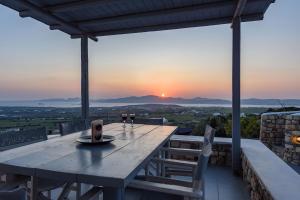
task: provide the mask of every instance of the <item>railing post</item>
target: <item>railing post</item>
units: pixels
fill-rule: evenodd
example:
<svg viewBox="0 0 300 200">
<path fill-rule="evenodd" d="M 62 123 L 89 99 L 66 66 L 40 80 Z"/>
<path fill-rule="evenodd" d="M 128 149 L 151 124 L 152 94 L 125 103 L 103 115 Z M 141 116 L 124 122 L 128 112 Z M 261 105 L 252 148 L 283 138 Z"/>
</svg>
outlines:
<svg viewBox="0 0 300 200">
<path fill-rule="evenodd" d="M 89 115 L 89 86 L 88 59 L 88 38 L 87 36 L 83 36 L 81 39 L 81 104 L 82 118 L 85 122 L 86 129 L 88 125 L 87 123 Z"/>
<path fill-rule="evenodd" d="M 233 21 L 232 28 L 233 33 L 232 60 L 232 165 L 233 171 L 238 174 L 241 168 L 241 149 L 240 122 L 240 52 L 241 42 L 240 44 L 241 36 L 241 21 L 240 17 L 236 17 Z"/>
</svg>

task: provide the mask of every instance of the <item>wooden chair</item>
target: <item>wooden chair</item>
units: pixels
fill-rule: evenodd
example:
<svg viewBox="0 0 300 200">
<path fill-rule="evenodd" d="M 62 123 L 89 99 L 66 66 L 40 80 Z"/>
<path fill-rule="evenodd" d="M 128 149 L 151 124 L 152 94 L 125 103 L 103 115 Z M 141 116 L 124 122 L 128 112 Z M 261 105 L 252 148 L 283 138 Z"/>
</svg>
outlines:
<svg viewBox="0 0 300 200">
<path fill-rule="evenodd" d="M 93 198 L 97 198 L 102 192 L 102 187 L 98 186 L 94 186 L 89 189 L 82 194 L 81 189 L 81 183 L 67 182 L 54 180 L 50 179 L 38 178 L 35 181 L 36 186 L 36 191 L 31 191 L 31 185 L 33 181 L 32 179 L 28 185 L 29 190 L 27 190 L 27 194 L 28 198 L 26 199 L 31 199 L 33 193 L 35 193 L 38 199 L 41 200 L 49 200 L 53 199 L 51 196 L 51 191 L 56 190 L 54 189 L 63 188 L 60 192 L 57 197 L 57 200 L 63 200 L 68 199 L 69 195 L 71 191 L 75 191 L 76 193 L 75 199 L 78 200 L 88 200 Z"/>
<path fill-rule="evenodd" d="M 61 136 L 67 135 L 72 133 L 84 130 L 86 130 L 86 122 L 83 120 L 76 120 L 78 121 L 60 123 L 59 126 L 59 128 Z M 75 191 L 76 193 L 76 199 L 79 199 L 81 194 L 81 184 L 79 183 L 74 183 L 70 188 L 70 190 L 63 195 L 67 196 L 70 191 Z M 62 184 L 61 183 L 60 187 L 64 185 L 66 183 Z M 48 197 L 50 196 L 51 198 L 51 194 L 50 191 Z M 49 186 L 51 186 L 50 184 Z M 44 183 L 44 180 L 43 181 Z"/>
<path fill-rule="evenodd" d="M 164 123 L 164 119 L 162 118 L 139 118 L 137 117 L 134 121 L 134 123 L 139 124 L 155 125 L 163 125 Z"/>
<path fill-rule="evenodd" d="M 16 199 L 25 200 L 26 198 L 26 180 L 27 182 L 26 176 L 16 175 L 0 172 L 1 179 L 0 186 L 0 200 Z"/>
<path fill-rule="evenodd" d="M 77 121 L 69 122 L 60 123 L 59 126 L 60 133 L 62 136 L 70 134 L 76 132 L 84 130 L 86 130 L 86 126 L 85 121 L 81 120 L 75 120 Z"/>
<path fill-rule="evenodd" d="M 37 180 L 37 184 L 38 186 L 34 192 L 36 192 L 39 199 L 45 200 L 49 200 L 53 197 L 51 197 L 51 192 L 56 189 L 60 188 L 64 188 L 64 187 L 66 183 L 61 181 L 52 180 L 50 179 L 38 178 Z M 31 195 L 33 194 L 32 187 L 32 178 L 31 180 L 27 182 L 27 199 L 32 199 L 32 197 Z M 64 192 L 61 192 L 60 197 L 63 198 L 67 197 L 68 193 Z"/>
<path fill-rule="evenodd" d="M 18 189 L 17 191 L 16 188 L 22 188 L 22 192 L 24 189 L 28 200 L 29 198 L 30 200 L 31 188 L 31 184 L 30 177 L 21 175 L 11 174 L 2 173 L 1 176 L 0 193 L 2 190 L 3 196 L 4 194 L 6 195 L 16 193 L 18 194 L 21 193 Z M 43 193 L 47 193 L 48 198 L 50 199 L 51 197 L 51 191 L 58 188 L 62 187 L 65 183 L 63 182 L 59 182 L 46 179 L 39 179 L 39 182 L 38 193 L 41 193 L 40 196 L 44 196 Z"/>
<path fill-rule="evenodd" d="M 157 158 L 153 161 L 163 163 L 165 166 L 182 168 L 183 166 L 191 170 L 192 181 L 188 181 L 180 180 L 169 177 L 159 176 L 160 174 L 155 175 L 157 176 L 151 176 L 137 177 L 137 179 L 133 181 L 129 185 L 129 187 L 126 191 L 126 199 L 144 199 L 142 200 L 150 199 L 168 199 L 172 200 L 178 199 L 201 200 L 205 199 L 205 192 L 204 188 L 205 178 L 205 173 L 207 166 L 209 158 L 212 152 L 212 145 L 214 137 L 215 129 L 207 125 L 204 137 L 203 146 L 201 150 L 193 151 L 192 152 L 199 157 L 197 162 L 191 162 L 173 159 Z M 170 152 L 178 152 L 182 150 L 176 149 L 170 148 Z M 181 152 L 188 152 L 186 149 Z"/>
<path fill-rule="evenodd" d="M 25 187 L 19 187 L 9 188 L 6 186 L 0 186 L 0 200 L 25 200 L 26 198 L 26 191 Z"/>
</svg>

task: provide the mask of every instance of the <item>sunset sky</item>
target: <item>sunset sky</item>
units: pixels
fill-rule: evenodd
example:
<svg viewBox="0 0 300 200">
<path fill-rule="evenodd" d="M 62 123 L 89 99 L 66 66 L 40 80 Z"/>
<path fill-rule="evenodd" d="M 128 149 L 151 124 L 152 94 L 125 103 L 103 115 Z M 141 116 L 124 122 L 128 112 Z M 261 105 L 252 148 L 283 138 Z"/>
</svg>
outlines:
<svg viewBox="0 0 300 200">
<path fill-rule="evenodd" d="M 231 32 L 230 25 L 218 25 L 220 26 L 203 27 L 169 31 L 112 36 L 99 38 L 99 42 L 89 41 L 90 83 L 90 92 L 91 98 L 102 98 L 152 94 L 157 95 L 189 97 L 231 98 Z M 17 12 L 0 5 L 0 100 L 9 100 L 80 97 L 80 40 L 72 40 L 67 34 L 57 31 L 50 31 L 46 25 L 30 18 L 21 19 Z M 241 75 L 242 89 L 242 98 L 254 97 L 261 98 L 300 98 L 300 0 L 277 0 L 268 10 L 263 21 L 246 23 L 242 24 L 242 71 Z"/>
</svg>

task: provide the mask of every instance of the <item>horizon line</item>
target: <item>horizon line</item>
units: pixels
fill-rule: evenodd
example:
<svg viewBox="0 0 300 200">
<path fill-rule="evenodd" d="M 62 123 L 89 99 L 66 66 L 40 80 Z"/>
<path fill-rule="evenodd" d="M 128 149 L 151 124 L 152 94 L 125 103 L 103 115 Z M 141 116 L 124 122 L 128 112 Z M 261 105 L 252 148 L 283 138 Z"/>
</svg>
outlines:
<svg viewBox="0 0 300 200">
<path fill-rule="evenodd" d="M 153 95 L 149 94 L 151 95 L 143 95 L 139 96 L 135 95 L 131 95 L 118 97 L 94 97 L 89 99 L 92 100 L 100 100 L 113 99 L 117 99 L 133 97 L 142 97 L 153 96 L 158 97 L 162 99 L 173 98 L 192 99 L 198 98 L 209 99 L 213 99 L 226 100 L 230 101 L 232 100 L 231 98 L 215 97 L 205 97 L 197 96 L 191 97 L 171 96 L 167 96 L 163 97 L 158 95 Z M 35 101 L 56 100 L 54 99 L 62 100 L 81 99 L 81 97 L 43 97 L 45 98 L 27 99 L 19 99 L 21 98 L 15 99 L 1 99 L 0 97 L 0 101 Z M 270 97 L 266 98 L 258 97 L 244 97 L 246 98 L 241 98 L 241 100 L 251 99 L 268 100 L 272 100 L 270 99 L 277 100 L 300 100 L 300 98 L 290 98 Z"/>
</svg>

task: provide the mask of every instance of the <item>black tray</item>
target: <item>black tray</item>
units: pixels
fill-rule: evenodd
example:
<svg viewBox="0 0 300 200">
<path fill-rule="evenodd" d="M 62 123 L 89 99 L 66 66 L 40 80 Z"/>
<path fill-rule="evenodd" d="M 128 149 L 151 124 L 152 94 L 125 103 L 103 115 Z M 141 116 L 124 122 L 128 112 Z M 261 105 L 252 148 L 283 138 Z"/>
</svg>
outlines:
<svg viewBox="0 0 300 200">
<path fill-rule="evenodd" d="M 90 135 L 86 136 L 82 136 L 76 140 L 78 142 L 84 144 L 106 144 L 111 142 L 115 140 L 115 137 L 113 136 L 107 135 L 103 135 L 103 137 L 102 141 L 94 142 L 92 142 L 92 136 Z"/>
</svg>

